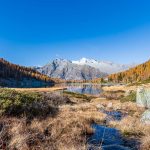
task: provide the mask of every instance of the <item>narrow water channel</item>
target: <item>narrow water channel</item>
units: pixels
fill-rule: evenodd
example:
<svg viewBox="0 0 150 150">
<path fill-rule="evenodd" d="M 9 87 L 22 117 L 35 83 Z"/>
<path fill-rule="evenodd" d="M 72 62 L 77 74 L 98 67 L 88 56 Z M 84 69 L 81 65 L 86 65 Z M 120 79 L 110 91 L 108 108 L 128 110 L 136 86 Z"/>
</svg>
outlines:
<svg viewBox="0 0 150 150">
<path fill-rule="evenodd" d="M 122 136 L 119 130 L 118 130 L 114 128 L 107 127 L 107 123 L 110 121 L 114 120 L 119 121 L 124 117 L 126 116 L 126 115 L 119 111 L 108 111 L 102 110 L 100 111 L 106 114 L 107 114 L 106 119 L 106 126 L 104 126 L 97 124 L 92 124 L 92 127 L 94 130 L 95 131 L 93 135 L 92 135 L 88 138 L 87 142 L 89 146 L 88 145 L 88 150 L 132 150 L 129 148 L 124 146 L 124 141 Z"/>
</svg>

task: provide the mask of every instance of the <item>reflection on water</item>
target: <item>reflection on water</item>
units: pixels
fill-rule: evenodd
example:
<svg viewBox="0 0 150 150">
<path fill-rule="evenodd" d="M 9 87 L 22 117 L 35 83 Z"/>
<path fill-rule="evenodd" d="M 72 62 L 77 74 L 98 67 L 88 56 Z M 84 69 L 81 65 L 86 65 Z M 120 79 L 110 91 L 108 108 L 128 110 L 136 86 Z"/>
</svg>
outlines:
<svg viewBox="0 0 150 150">
<path fill-rule="evenodd" d="M 123 143 L 122 137 L 120 133 L 117 129 L 113 128 L 111 128 L 103 126 L 97 124 L 93 124 L 92 127 L 93 128 L 95 129 L 95 133 L 88 139 L 88 143 L 91 145 L 99 146 L 114 145 L 122 145 Z"/>
<path fill-rule="evenodd" d="M 99 149 L 104 150 L 132 150 L 124 145 L 125 144 L 123 140 L 123 138 L 119 130 L 117 130 L 117 129 L 104 126 L 96 124 L 92 124 L 92 127 L 94 130 L 95 131 L 93 135 L 89 137 L 87 141 L 88 143 L 88 150 L 101 150 Z"/>
<path fill-rule="evenodd" d="M 101 86 L 99 85 L 85 84 L 80 84 L 78 85 L 72 84 L 68 85 L 67 86 L 67 91 L 78 93 L 83 94 L 97 95 L 101 93 L 102 91 Z"/>
<path fill-rule="evenodd" d="M 123 119 L 123 118 L 127 115 L 119 111 L 108 111 L 101 109 L 103 110 L 99 110 L 107 115 L 105 119 L 107 121 L 105 126 L 100 125 L 95 123 L 91 125 L 94 130 L 94 134 L 89 137 L 87 141 L 89 145 L 88 148 L 88 150 L 98 150 L 100 146 L 101 148 L 101 150 L 132 150 L 129 148 L 124 146 L 124 143 L 123 138 L 120 132 L 120 131 L 115 128 L 107 127 L 107 123 L 109 123 L 111 121 L 119 121 Z"/>
</svg>

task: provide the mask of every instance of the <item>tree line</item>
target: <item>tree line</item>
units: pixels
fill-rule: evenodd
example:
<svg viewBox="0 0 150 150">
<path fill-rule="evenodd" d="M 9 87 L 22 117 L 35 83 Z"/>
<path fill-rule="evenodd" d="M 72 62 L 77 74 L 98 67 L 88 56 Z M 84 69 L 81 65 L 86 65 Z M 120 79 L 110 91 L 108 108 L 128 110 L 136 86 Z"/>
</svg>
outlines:
<svg viewBox="0 0 150 150">
<path fill-rule="evenodd" d="M 116 82 L 120 83 L 118 82 L 130 83 L 142 81 L 149 79 L 150 79 L 150 60 L 146 62 L 137 66 L 126 71 L 110 75 L 108 78 L 108 81 L 112 82 Z"/>
<path fill-rule="evenodd" d="M 33 79 L 40 80 L 46 82 L 54 82 L 54 80 L 47 76 L 42 74 L 31 68 L 21 66 L 14 64 L 11 63 L 7 61 L 2 58 L 0 58 L 0 78 L 7 79 L 12 78 L 16 80 L 22 80 L 24 78 L 29 79 Z"/>
</svg>

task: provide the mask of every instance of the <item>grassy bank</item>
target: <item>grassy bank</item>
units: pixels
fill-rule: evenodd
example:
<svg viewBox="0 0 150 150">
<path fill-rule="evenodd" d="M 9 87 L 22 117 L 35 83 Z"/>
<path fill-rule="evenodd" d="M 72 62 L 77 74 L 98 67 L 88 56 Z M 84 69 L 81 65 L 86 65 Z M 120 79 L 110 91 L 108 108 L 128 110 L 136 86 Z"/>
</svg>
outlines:
<svg viewBox="0 0 150 150">
<path fill-rule="evenodd" d="M 121 131 L 123 136 L 126 141 L 126 146 L 133 148 L 136 146 L 138 146 L 140 150 L 149 150 L 150 146 L 150 139 L 149 141 L 150 133 L 150 127 L 145 125 L 140 122 L 140 118 L 143 112 L 144 112 L 144 108 L 137 107 L 135 103 L 131 101 L 127 101 L 128 97 L 125 102 L 120 102 L 120 100 L 107 100 L 93 97 L 87 98 L 88 96 L 72 93 L 64 93 L 63 95 L 57 94 L 54 92 L 34 92 L 20 91 L 4 89 L 0 89 L 0 109 L 1 113 L 0 118 L 0 132 L 1 134 L 0 149 L 14 149 L 18 150 L 23 149 L 39 149 L 44 150 L 48 149 L 53 150 L 86 150 L 88 145 L 86 141 L 91 134 L 95 132 L 91 127 L 91 123 L 97 123 L 103 125 L 106 123 L 105 116 L 107 115 L 99 111 L 101 108 L 108 111 L 118 110 L 128 115 L 120 121 L 111 121 L 108 126 L 117 128 Z M 74 98 L 78 99 L 78 102 L 74 101 Z"/>
<path fill-rule="evenodd" d="M 97 111 L 96 107 L 86 103 L 83 105 L 73 104 L 69 98 L 64 96 L 57 95 L 53 93 L 47 93 L 43 95 L 43 93 L 27 92 L 23 92 L 12 90 L 1 89 L 0 93 L 1 103 L 0 108 L 1 112 L 0 119 L 0 129 L 2 142 L 0 144 L 0 149 L 18 149 L 16 150 L 25 149 L 50 149 L 54 150 L 56 149 L 60 150 L 69 149 L 86 149 L 86 141 L 87 135 L 94 133 L 90 126 L 93 121 L 103 122 L 105 115 Z"/>
</svg>

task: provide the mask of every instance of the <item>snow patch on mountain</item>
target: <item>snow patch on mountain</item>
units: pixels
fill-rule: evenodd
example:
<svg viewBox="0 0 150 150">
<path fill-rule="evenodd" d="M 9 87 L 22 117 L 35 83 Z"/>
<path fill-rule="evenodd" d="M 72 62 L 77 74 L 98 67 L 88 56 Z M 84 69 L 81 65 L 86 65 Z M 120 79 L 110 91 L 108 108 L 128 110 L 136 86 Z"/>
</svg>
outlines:
<svg viewBox="0 0 150 150">
<path fill-rule="evenodd" d="M 81 58 L 81 59 L 76 61 L 72 61 L 72 63 L 79 65 L 87 65 L 98 69 L 102 72 L 104 72 L 108 74 L 116 73 L 119 72 L 123 71 L 128 70 L 128 69 L 133 67 L 137 65 L 135 64 L 125 64 L 127 65 L 123 64 L 119 64 L 108 61 L 100 61 L 93 59 Z"/>
</svg>

